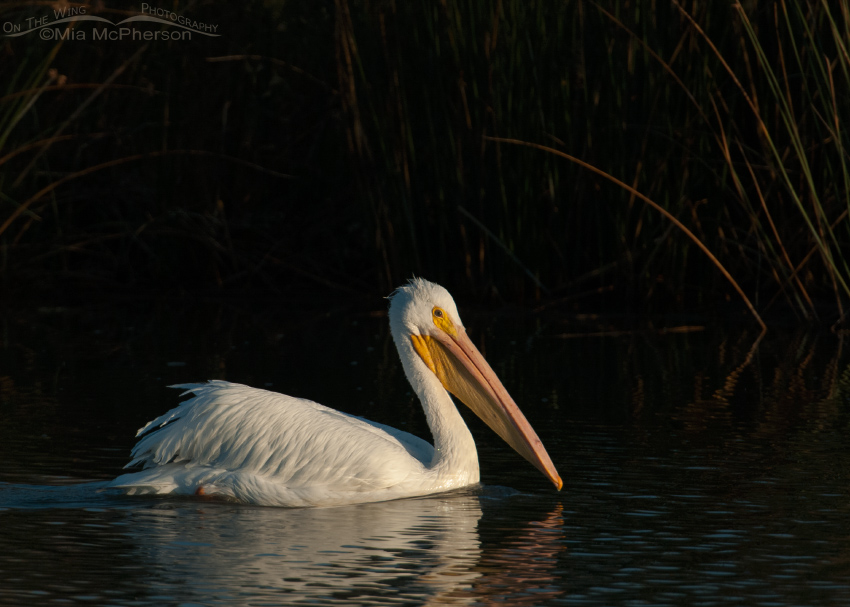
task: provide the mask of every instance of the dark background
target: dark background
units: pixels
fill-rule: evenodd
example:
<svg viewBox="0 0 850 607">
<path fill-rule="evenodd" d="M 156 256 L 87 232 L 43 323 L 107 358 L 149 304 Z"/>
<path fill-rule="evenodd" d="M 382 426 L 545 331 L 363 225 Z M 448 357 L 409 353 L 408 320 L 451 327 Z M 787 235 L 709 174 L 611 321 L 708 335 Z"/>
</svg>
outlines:
<svg viewBox="0 0 850 607">
<path fill-rule="evenodd" d="M 61 303 L 147 297 L 248 297 L 324 307 L 330 299 L 374 310 L 376 301 L 415 273 L 443 284 L 470 303 L 552 309 L 567 313 L 608 312 L 639 314 L 690 312 L 832 322 L 844 314 L 850 273 L 842 253 L 848 242 L 847 76 L 846 15 L 823 6 L 750 1 L 740 8 L 727 3 L 560 2 L 337 2 L 168 3 L 159 7 L 216 27 L 219 36 L 174 41 L 93 40 L 94 29 L 117 31 L 119 26 L 85 20 L 64 23 L 0 41 L 0 289 L 8 299 Z M 141 3 L 56 4 L 25 2 L 0 6 L 0 22 L 19 24 L 69 8 L 116 23 L 140 13 Z M 124 26 L 151 32 L 182 32 L 173 25 L 137 22 Z M 551 151 L 491 140 L 492 136 L 551 147 Z M 554 149 L 593 166 L 598 173 L 554 153 Z"/>
</svg>

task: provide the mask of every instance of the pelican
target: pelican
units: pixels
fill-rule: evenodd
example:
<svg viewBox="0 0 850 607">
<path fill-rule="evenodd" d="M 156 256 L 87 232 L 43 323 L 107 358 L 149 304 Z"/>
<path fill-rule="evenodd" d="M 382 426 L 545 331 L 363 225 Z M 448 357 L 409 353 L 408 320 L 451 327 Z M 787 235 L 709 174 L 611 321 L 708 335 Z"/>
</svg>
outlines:
<svg viewBox="0 0 850 607">
<path fill-rule="evenodd" d="M 328 506 L 381 501 L 426 495 L 479 483 L 479 464 L 474 440 L 449 394 L 461 400 L 514 449 L 538 469 L 560 490 L 561 480 L 542 443 L 482 355 L 468 337 L 452 297 L 444 287 L 416 277 L 390 295 L 389 317 L 391 332 L 407 378 L 422 405 L 435 445 L 408 433 L 299 398 L 219 380 L 172 386 L 194 396 L 141 428 L 127 468 L 142 465 L 142 470 L 121 475 L 110 483 L 130 494 L 175 494 L 214 496 L 252 504 L 289 507 Z"/>
</svg>

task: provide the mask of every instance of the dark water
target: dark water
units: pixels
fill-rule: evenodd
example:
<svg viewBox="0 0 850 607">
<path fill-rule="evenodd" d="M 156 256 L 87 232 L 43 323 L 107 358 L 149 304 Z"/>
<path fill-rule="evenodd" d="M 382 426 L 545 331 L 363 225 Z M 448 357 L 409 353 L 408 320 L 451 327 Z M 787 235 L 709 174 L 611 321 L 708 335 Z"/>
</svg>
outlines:
<svg viewBox="0 0 850 607">
<path fill-rule="evenodd" d="M 74 310 L 20 309 L 2 313 L 0 359 L 0 604 L 193 605 L 393 604 L 632 605 L 803 605 L 850 604 L 850 360 L 836 335 L 773 331 L 760 341 L 752 330 L 711 327 L 693 333 L 646 330 L 577 338 L 570 335 L 609 329 L 597 324 L 573 325 L 530 317 L 468 317 L 469 330 L 546 444 L 566 484 L 560 494 L 475 418 L 469 420 L 479 445 L 483 485 L 459 492 L 420 499 L 328 509 L 259 508 L 194 499 L 129 498 L 101 488 L 126 462 L 136 429 L 178 401 L 165 384 L 219 377 L 303 396 L 427 436 L 421 411 L 409 394 L 383 319 L 208 305 L 193 309 L 176 306 Z"/>
</svg>

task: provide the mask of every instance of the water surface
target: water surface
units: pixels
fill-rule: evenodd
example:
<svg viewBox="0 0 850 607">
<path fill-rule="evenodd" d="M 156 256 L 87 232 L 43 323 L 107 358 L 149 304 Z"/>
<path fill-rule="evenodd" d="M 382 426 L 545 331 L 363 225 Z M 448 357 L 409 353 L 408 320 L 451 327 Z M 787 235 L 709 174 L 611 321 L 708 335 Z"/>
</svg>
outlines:
<svg viewBox="0 0 850 607">
<path fill-rule="evenodd" d="M 560 493 L 479 421 L 467 415 L 479 446 L 483 484 L 463 491 L 417 499 L 326 509 L 261 508 L 196 499 L 132 498 L 102 488 L 126 464 L 136 428 L 176 404 L 179 395 L 165 385 L 218 377 L 302 396 L 428 437 L 421 410 L 409 392 L 382 318 L 250 311 L 213 304 L 196 308 L 174 306 L 72 310 L 7 310 L 0 319 L 0 604 L 197 605 L 387 604 L 642 605 L 812 605 L 850 602 L 850 415 L 850 361 L 836 335 L 774 331 L 761 340 L 745 328 L 708 327 L 696 332 L 631 331 L 577 338 L 576 333 L 604 333 L 611 327 L 569 324 L 532 317 L 468 317 L 469 331 L 542 438 L 566 483 Z"/>
</svg>

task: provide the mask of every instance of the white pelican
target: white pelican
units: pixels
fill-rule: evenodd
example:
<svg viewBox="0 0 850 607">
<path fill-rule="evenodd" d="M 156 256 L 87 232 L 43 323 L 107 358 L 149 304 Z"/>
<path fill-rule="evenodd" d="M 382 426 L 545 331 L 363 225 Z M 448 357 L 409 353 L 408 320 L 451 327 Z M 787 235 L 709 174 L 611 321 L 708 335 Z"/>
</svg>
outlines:
<svg viewBox="0 0 850 607">
<path fill-rule="evenodd" d="M 140 428 L 129 467 L 142 464 L 143 470 L 122 475 L 110 484 L 132 494 L 179 494 L 217 496 L 260 505 L 289 506 L 327 506 L 379 501 L 432 494 L 478 483 L 479 467 L 474 440 L 448 393 L 464 402 L 513 448 L 546 475 L 559 490 L 563 483 L 537 435 L 466 333 L 452 298 L 442 286 L 416 278 L 390 295 L 389 317 L 391 330 L 407 378 L 423 406 L 435 446 L 411 434 L 302 399 L 219 380 L 174 386 L 195 396 Z"/>
</svg>

